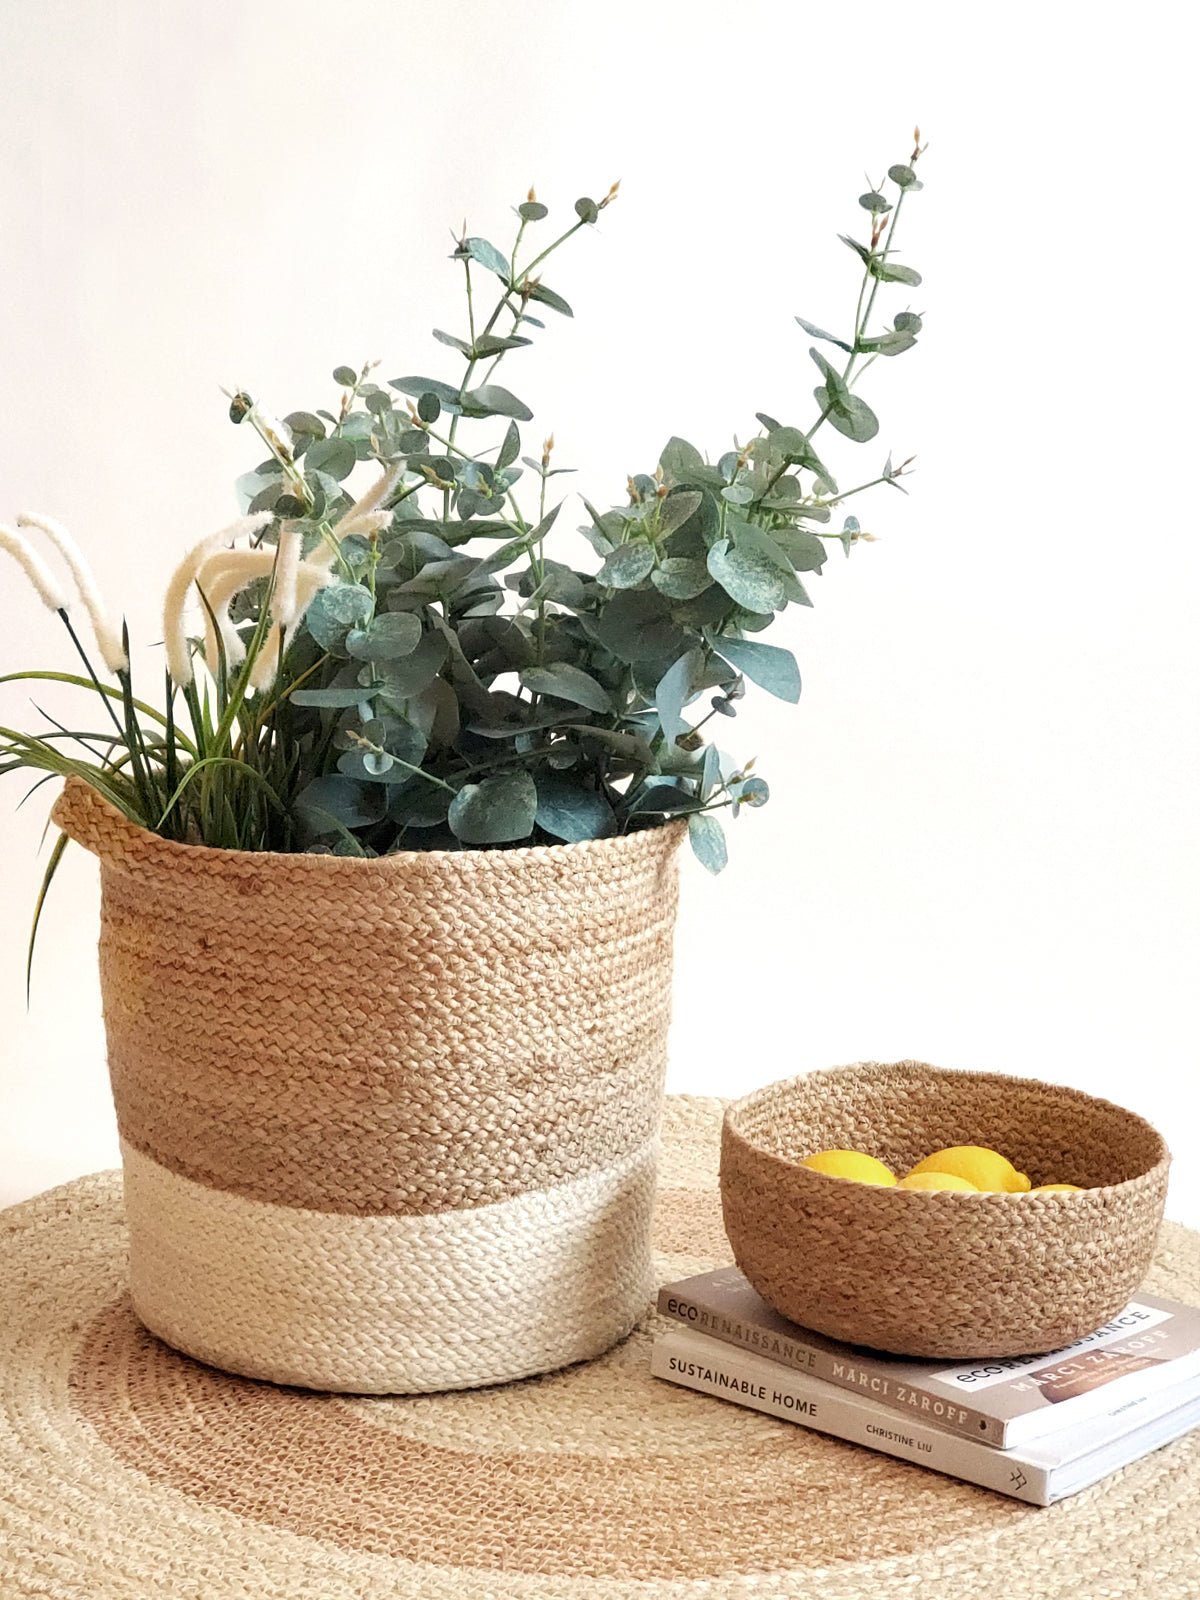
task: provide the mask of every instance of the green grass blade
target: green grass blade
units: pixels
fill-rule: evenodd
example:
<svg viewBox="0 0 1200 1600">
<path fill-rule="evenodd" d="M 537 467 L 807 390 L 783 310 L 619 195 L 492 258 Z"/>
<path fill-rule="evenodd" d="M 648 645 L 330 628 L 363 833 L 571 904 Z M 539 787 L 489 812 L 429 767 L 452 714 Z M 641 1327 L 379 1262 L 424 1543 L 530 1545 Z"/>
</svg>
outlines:
<svg viewBox="0 0 1200 1600">
<path fill-rule="evenodd" d="M 28 948 L 26 973 L 27 1005 L 31 994 L 32 968 L 37 934 L 42 912 L 50 885 L 69 841 L 66 833 L 60 833 L 51 853 L 35 905 Z"/>
<path fill-rule="evenodd" d="M 35 680 L 61 682 L 98 692 L 111 699 L 124 701 L 123 691 L 102 684 L 97 685 L 83 675 L 47 670 L 27 670 L 0 675 L 0 684 L 26 680 Z M 146 703 L 134 698 L 130 702 L 139 713 L 148 717 L 165 727 L 168 721 L 161 712 Z M 181 733 L 177 733 L 179 744 L 191 755 L 197 754 L 194 744 Z"/>
<path fill-rule="evenodd" d="M 210 756 L 201 760 L 188 769 L 153 830 L 160 831 L 170 813 L 191 781 L 203 770 L 215 766 L 233 767 L 242 771 L 260 785 L 276 809 L 283 811 L 283 803 L 263 775 L 244 762 L 229 756 Z"/>
</svg>

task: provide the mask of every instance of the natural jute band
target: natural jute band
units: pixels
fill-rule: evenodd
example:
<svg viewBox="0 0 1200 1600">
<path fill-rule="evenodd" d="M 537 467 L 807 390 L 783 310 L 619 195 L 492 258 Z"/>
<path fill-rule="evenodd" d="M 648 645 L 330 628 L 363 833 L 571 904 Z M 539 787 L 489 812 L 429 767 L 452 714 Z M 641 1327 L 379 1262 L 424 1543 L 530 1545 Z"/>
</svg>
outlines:
<svg viewBox="0 0 1200 1600">
<path fill-rule="evenodd" d="M 73 1183 L 0 1215 L 0 1594 L 7 1600 L 594 1600 L 1031 1600 L 1194 1600 L 1200 1564 L 1200 1433 L 1179 1441 L 1062 1504 L 1040 1511 L 925 1470 L 651 1379 L 646 1372 L 653 1317 L 601 1359 L 500 1388 L 394 1399 L 322 1395 L 232 1377 L 179 1355 L 144 1331 L 129 1308 L 119 1176 L 109 1173 Z M 660 1282 L 729 1260 L 715 1186 L 721 1103 L 675 1096 L 667 1100 L 657 1226 Z M 1168 1223 L 1148 1283 L 1155 1291 L 1200 1303 L 1200 1235 Z"/>
<path fill-rule="evenodd" d="M 57 825 L 100 858 L 102 870 L 101 978 L 113 1091 L 122 1137 L 160 1165 L 215 1188 L 271 1203 L 358 1215 L 432 1213 L 486 1204 L 570 1180 L 642 1148 L 657 1129 L 669 1017 L 679 824 L 566 847 L 399 853 L 374 860 L 242 852 L 176 844 L 134 826 L 86 784 L 70 778 L 52 813 Z"/>
<path fill-rule="evenodd" d="M 484 1207 L 426 1215 L 358 1217 L 273 1206 L 181 1179 L 128 1146 L 123 1147 L 125 1205 L 132 1238 L 130 1285 L 132 1306 L 146 1327 L 179 1350 L 230 1371 L 318 1389 L 370 1393 L 421 1392 L 498 1382 L 597 1355 L 629 1333 L 651 1289 L 650 1233 L 657 1162 L 656 1140 L 607 1169 Z M 513 1373 L 517 1350 L 528 1351 L 526 1373 Z"/>
<path fill-rule="evenodd" d="M 370 1393 L 498 1382 L 590 1356 L 633 1326 L 645 1296 L 650 1192 L 666 1065 L 680 822 L 602 841 L 534 848 L 400 853 L 376 859 L 238 852 L 171 843 L 132 824 L 83 782 L 69 779 L 53 813 L 58 825 L 101 859 L 100 970 L 114 1106 L 128 1161 L 134 1303 L 157 1333 L 235 1373 Z M 437 1314 L 430 1312 L 430 1271 L 437 1279 Z"/>
</svg>

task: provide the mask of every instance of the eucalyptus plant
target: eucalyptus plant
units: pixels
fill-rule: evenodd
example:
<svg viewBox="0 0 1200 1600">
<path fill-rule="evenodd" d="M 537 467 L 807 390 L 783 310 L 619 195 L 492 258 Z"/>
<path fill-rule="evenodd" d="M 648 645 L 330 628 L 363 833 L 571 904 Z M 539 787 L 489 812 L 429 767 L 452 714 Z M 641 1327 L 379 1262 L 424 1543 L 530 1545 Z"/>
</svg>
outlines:
<svg viewBox="0 0 1200 1600">
<path fill-rule="evenodd" d="M 683 438 L 671 437 L 654 465 L 628 476 L 624 501 L 601 510 L 583 497 L 583 534 L 596 556 L 586 571 L 554 557 L 563 508 L 553 436 L 530 449 L 523 434 L 533 412 L 494 376 L 498 367 L 571 306 L 543 278 L 544 262 L 611 205 L 618 193 L 576 201 L 574 221 L 540 250 L 527 242 L 549 214 L 532 190 L 516 210 L 515 238 L 507 252 L 463 229 L 452 254 L 465 291 L 464 326 L 432 335 L 463 363 L 450 379 L 408 374 L 380 382 L 376 363 L 336 368 L 334 409 L 294 410 L 279 420 L 245 390 L 230 395 L 230 418 L 259 436 L 267 457 L 238 481 L 242 520 L 190 551 L 170 584 L 163 621 L 167 671 L 161 708 L 134 696 L 127 637 L 112 625 L 77 546 L 55 522 L 17 519 L 50 538 L 69 564 L 114 684 L 102 682 L 72 623 L 66 599 L 24 533 L 0 529 L 0 543 L 23 564 L 47 604 L 62 614 L 85 671 L 10 674 L 73 683 L 94 690 L 109 720 L 97 730 L 52 726 L 37 736 L 0 728 L 0 768 L 80 774 L 136 822 L 173 840 L 245 849 L 374 856 L 400 850 L 579 842 L 683 817 L 700 862 L 718 872 L 727 858 L 720 815 L 767 801 L 765 779 L 718 748 L 712 731 L 736 714 L 748 682 L 789 703 L 800 697 L 800 675 L 792 653 L 760 637 L 781 611 L 812 604 L 804 581 L 821 572 L 830 550 L 871 538 L 844 503 L 878 484 L 900 489 L 908 460 L 842 490 L 825 455 L 830 436 L 869 445 L 880 426 L 857 386 L 875 360 L 899 356 L 916 344 L 922 318 L 905 308 L 880 327 L 874 321 L 880 287 L 917 288 L 921 276 L 897 257 L 896 228 L 907 197 L 918 190 L 919 132 L 911 156 L 860 197 L 867 237 L 843 239 L 860 265 L 857 304 L 843 337 L 797 317 L 816 369 L 815 414 L 803 425 L 757 413 L 758 430 L 712 460 Z M 190 638 L 183 617 L 194 589 L 203 633 Z M 355 497 L 348 484 L 370 472 L 370 485 Z"/>
</svg>

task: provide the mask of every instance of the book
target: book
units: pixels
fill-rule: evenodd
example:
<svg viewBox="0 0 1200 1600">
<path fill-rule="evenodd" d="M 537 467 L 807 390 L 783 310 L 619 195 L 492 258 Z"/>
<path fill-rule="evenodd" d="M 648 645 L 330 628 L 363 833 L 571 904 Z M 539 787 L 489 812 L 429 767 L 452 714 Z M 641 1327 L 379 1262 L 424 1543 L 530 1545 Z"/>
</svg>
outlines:
<svg viewBox="0 0 1200 1600">
<path fill-rule="evenodd" d="M 896 1356 L 847 1344 L 787 1321 L 759 1296 L 739 1269 L 732 1265 L 667 1284 L 659 1292 L 657 1308 L 662 1316 L 803 1373 L 860 1394 L 916 1420 L 1005 1449 L 1046 1436 L 1065 1425 L 1108 1412 L 1123 1402 L 1186 1381 L 1200 1373 L 1200 1308 L 1142 1293 L 1101 1329 L 1057 1351 L 1020 1357 L 991 1357 L 954 1363 Z"/>
<path fill-rule="evenodd" d="M 661 1379 L 853 1442 L 1039 1506 L 1068 1497 L 1191 1431 L 1200 1423 L 1200 1380 L 1193 1378 L 1125 1402 L 1111 1411 L 1062 1427 L 1052 1435 L 1005 1450 L 914 1420 L 866 1397 L 710 1337 L 681 1328 L 657 1336 L 652 1350 L 651 1373 Z"/>
</svg>

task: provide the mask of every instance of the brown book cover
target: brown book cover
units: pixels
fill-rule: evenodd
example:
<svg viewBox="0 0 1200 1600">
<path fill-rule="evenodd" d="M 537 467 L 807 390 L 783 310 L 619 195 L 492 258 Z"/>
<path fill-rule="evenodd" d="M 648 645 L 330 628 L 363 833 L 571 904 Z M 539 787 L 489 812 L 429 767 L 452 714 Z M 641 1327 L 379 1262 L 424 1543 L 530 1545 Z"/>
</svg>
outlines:
<svg viewBox="0 0 1200 1600">
<path fill-rule="evenodd" d="M 664 1286 L 657 1297 L 659 1314 L 689 1328 L 879 1402 L 913 1419 L 1007 1449 L 1200 1374 L 1200 1308 L 1142 1293 L 1104 1327 L 1061 1350 L 1022 1357 L 990 1358 L 956 1363 L 894 1356 L 842 1343 L 786 1320 L 758 1295 L 737 1267 L 731 1265 Z"/>
</svg>

